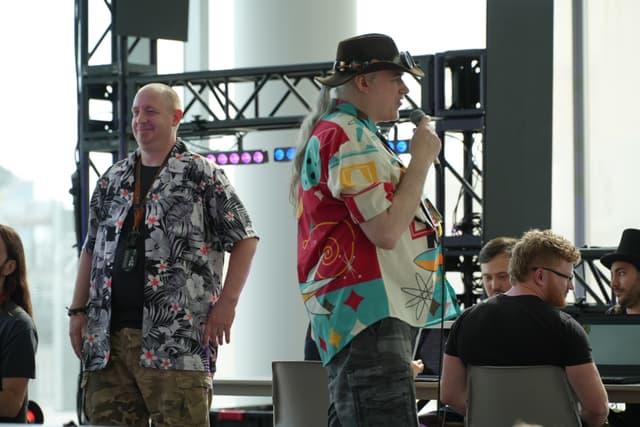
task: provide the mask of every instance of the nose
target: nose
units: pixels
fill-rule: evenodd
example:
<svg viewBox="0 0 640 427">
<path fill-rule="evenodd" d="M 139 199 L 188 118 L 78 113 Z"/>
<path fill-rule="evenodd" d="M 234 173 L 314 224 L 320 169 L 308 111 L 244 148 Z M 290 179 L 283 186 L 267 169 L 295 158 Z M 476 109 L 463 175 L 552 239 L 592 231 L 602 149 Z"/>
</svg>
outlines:
<svg viewBox="0 0 640 427">
<path fill-rule="evenodd" d="M 611 280 L 611 287 L 613 288 L 617 288 L 621 285 L 620 284 L 618 280 L 617 276 L 613 276 Z"/>
<path fill-rule="evenodd" d="M 501 277 L 497 277 L 492 280 L 492 286 L 495 291 L 501 293 L 503 293 L 507 291 L 512 287 L 508 278 Z"/>
<path fill-rule="evenodd" d="M 401 93 L 404 95 L 408 94 L 410 91 L 408 87 L 402 78 L 401 83 L 402 81 L 401 89 Z"/>
</svg>

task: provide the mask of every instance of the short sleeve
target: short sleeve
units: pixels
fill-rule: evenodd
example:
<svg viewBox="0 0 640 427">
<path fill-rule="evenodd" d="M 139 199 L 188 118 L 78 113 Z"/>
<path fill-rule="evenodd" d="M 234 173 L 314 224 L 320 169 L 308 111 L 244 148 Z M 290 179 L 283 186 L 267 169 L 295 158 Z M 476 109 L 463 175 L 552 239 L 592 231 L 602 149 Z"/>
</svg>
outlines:
<svg viewBox="0 0 640 427">
<path fill-rule="evenodd" d="M 329 163 L 327 184 L 333 196 L 344 201 L 354 222 L 361 223 L 369 220 L 389 208 L 392 203 L 395 189 L 395 184 L 399 179 L 401 173 L 398 165 L 394 165 L 394 159 L 382 146 L 377 136 L 367 129 L 356 129 L 363 133 L 360 139 L 351 135 L 349 140 L 343 143 L 331 158 Z"/>
<path fill-rule="evenodd" d="M 102 176 L 98 181 L 90 199 L 89 210 L 89 214 L 87 226 L 87 232 L 82 250 L 89 253 L 93 252 L 95 246 L 97 233 L 100 221 L 100 208 L 102 205 L 102 188 L 106 183 L 106 179 Z"/>
<path fill-rule="evenodd" d="M 208 210 L 209 216 L 213 225 L 214 239 L 217 246 L 229 252 L 238 241 L 248 238 L 258 237 L 253 227 L 251 219 L 244 205 L 222 169 L 214 167 L 212 184 L 207 189 Z"/>
<path fill-rule="evenodd" d="M 13 377 L 18 378 L 35 378 L 35 355 L 37 344 L 37 338 L 35 329 L 24 327 L 18 323 L 14 325 L 14 331 L 8 338 L 8 342 L 3 342 L 0 354 L 0 377 L 5 378 Z"/>
<path fill-rule="evenodd" d="M 591 349 L 587 333 L 579 323 L 572 318 L 566 319 L 567 342 L 572 344 L 566 346 L 568 354 L 567 355 L 566 366 L 573 366 L 592 362 Z"/>
<path fill-rule="evenodd" d="M 469 311 L 473 306 L 462 312 L 460 316 L 455 320 L 452 326 L 449 334 L 447 340 L 445 348 L 445 353 L 451 356 L 459 357 L 458 339 L 459 331 L 466 316 Z"/>
</svg>

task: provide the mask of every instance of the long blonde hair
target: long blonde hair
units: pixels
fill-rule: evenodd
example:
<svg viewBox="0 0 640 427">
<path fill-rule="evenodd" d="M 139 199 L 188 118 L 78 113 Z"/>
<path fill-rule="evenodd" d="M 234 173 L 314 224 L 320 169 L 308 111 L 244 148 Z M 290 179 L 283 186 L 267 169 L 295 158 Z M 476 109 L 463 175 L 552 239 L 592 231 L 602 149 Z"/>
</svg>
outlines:
<svg viewBox="0 0 640 427">
<path fill-rule="evenodd" d="M 295 206 L 297 201 L 298 189 L 300 182 L 300 177 L 302 166 L 304 160 L 309 139 L 313 130 L 323 116 L 327 114 L 334 108 L 335 100 L 331 99 L 331 88 L 326 86 L 322 86 L 319 93 L 314 109 L 306 116 L 301 125 L 298 136 L 298 140 L 295 157 L 293 163 L 292 179 L 290 189 L 290 201 Z"/>
<path fill-rule="evenodd" d="M 292 179 L 290 190 L 290 201 L 296 207 L 298 193 L 298 189 L 300 182 L 300 175 L 306 153 L 306 149 L 312 132 L 322 117 L 331 112 L 335 107 L 337 98 L 350 101 L 352 97 L 352 93 L 355 89 L 353 79 L 340 86 L 333 88 L 322 85 L 313 110 L 306 116 L 301 125 L 298 137 L 298 143 L 296 149 L 296 154 L 293 163 Z M 336 98 L 331 99 L 331 90 L 334 89 Z M 371 79 L 375 73 L 366 76 Z"/>
</svg>

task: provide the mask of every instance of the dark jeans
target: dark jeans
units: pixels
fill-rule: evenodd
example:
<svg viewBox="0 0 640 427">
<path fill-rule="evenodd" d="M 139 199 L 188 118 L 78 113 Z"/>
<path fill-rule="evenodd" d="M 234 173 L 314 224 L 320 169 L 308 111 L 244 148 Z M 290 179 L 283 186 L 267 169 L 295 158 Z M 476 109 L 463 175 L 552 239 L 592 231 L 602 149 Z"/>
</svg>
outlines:
<svg viewBox="0 0 640 427">
<path fill-rule="evenodd" d="M 304 352 L 304 360 L 321 360 L 321 358 L 316 344 L 311 335 L 311 326 L 310 322 L 307 328 L 305 339 Z"/>
<path fill-rule="evenodd" d="M 363 330 L 326 365 L 329 381 L 330 402 L 329 415 L 329 427 L 387 427 L 391 426 L 418 427 L 414 378 L 411 366 L 412 351 L 417 329 L 397 319 L 387 318 Z"/>
</svg>

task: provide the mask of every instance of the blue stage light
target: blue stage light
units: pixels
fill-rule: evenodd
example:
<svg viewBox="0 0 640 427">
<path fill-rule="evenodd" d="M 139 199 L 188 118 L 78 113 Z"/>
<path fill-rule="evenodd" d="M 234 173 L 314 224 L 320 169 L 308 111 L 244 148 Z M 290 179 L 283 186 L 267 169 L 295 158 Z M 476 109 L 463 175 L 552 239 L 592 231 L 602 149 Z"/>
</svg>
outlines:
<svg viewBox="0 0 640 427">
<path fill-rule="evenodd" d="M 294 147 L 278 147 L 274 149 L 273 155 L 274 161 L 281 162 L 290 161 L 295 158 L 296 148 Z"/>
<path fill-rule="evenodd" d="M 273 154 L 274 160 L 275 161 L 283 161 L 285 156 L 285 150 L 282 148 L 276 148 L 274 151 L 274 156 Z"/>
<path fill-rule="evenodd" d="M 409 140 L 390 140 L 386 142 L 388 147 L 394 152 L 399 154 L 403 154 L 408 152 L 409 148 Z"/>
<path fill-rule="evenodd" d="M 398 153 L 406 153 L 408 150 L 408 141 L 406 140 L 400 140 L 396 142 L 396 147 L 395 151 Z"/>
</svg>

